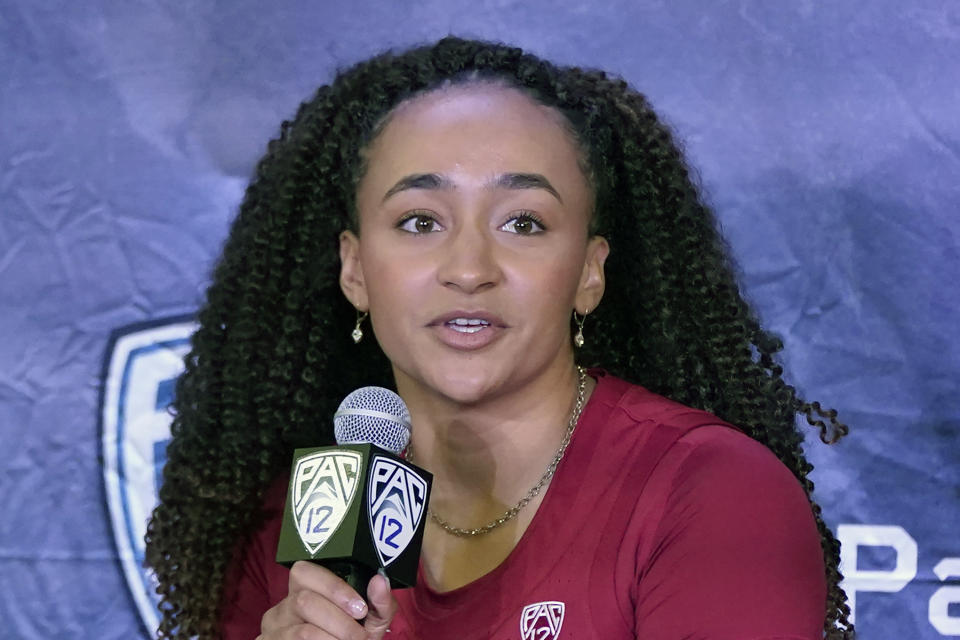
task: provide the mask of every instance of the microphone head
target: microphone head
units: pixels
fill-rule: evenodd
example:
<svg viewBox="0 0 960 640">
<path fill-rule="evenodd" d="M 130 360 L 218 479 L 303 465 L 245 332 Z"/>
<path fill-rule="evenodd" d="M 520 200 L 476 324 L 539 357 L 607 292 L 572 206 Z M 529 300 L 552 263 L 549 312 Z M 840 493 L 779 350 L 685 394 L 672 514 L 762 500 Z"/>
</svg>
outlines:
<svg viewBox="0 0 960 640">
<path fill-rule="evenodd" d="M 405 449 L 409 441 L 411 428 L 409 411 L 401 398 L 396 393 L 381 387 L 369 386 L 355 390 L 345 397 L 334 416 L 334 428 L 337 444 L 372 444 L 398 455 Z"/>
</svg>

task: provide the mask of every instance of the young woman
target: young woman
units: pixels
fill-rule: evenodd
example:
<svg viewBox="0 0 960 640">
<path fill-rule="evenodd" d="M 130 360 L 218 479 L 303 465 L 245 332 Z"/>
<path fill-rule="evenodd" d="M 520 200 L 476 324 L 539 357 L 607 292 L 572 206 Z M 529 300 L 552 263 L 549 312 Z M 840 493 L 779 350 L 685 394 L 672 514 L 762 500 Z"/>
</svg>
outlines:
<svg viewBox="0 0 960 640">
<path fill-rule="evenodd" d="M 362 638 L 591 638 L 841 638 L 853 635 L 837 568 L 838 544 L 819 516 L 794 420 L 799 411 L 831 441 L 846 431 L 833 415 L 803 401 L 781 380 L 777 340 L 764 332 L 739 292 L 723 245 L 669 134 L 641 95 L 602 73 L 557 67 L 506 46 L 448 38 L 433 46 L 377 57 L 342 73 L 300 109 L 258 167 L 214 277 L 180 386 L 161 500 L 148 529 L 148 560 L 158 575 L 163 602 L 162 634 L 169 637 Z M 395 387 L 410 409 L 414 430 L 408 457 L 435 475 L 417 588 L 391 592 L 385 578 L 374 576 L 363 599 L 325 568 L 301 562 L 290 571 L 273 563 L 291 450 L 330 442 L 329 417 L 347 392 L 370 383 Z"/>
</svg>

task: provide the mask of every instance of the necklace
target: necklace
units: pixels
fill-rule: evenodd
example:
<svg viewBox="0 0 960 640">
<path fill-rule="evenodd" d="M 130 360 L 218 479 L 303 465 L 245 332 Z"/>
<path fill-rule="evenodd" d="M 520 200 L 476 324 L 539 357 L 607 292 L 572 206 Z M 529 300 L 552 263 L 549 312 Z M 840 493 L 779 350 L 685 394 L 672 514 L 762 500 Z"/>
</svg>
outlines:
<svg viewBox="0 0 960 640">
<path fill-rule="evenodd" d="M 449 534 L 461 537 L 473 537 L 487 533 L 499 527 L 512 519 L 534 498 L 538 495 L 544 486 L 553 476 L 569 444 L 575 428 L 583 409 L 586 384 L 586 371 L 582 366 L 577 366 L 578 378 L 578 385 L 576 402 L 560 445 L 555 455 L 539 480 L 516 505 L 506 511 L 496 519 L 482 526 L 470 529 L 455 527 L 428 508 L 427 513 L 431 520 Z M 413 456 L 412 445 L 407 446 L 406 460 L 413 463 Z"/>
</svg>

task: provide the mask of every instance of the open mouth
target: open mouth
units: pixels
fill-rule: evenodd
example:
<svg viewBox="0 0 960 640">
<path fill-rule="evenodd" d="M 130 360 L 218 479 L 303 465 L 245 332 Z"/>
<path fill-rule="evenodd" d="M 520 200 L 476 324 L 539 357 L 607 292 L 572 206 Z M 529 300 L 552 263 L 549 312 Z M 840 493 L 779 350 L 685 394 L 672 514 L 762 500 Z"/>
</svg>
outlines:
<svg viewBox="0 0 960 640">
<path fill-rule="evenodd" d="M 477 333 L 486 327 L 490 326 L 489 322 L 485 320 L 473 318 L 455 318 L 445 323 L 446 326 L 460 333 L 469 334 Z"/>
</svg>

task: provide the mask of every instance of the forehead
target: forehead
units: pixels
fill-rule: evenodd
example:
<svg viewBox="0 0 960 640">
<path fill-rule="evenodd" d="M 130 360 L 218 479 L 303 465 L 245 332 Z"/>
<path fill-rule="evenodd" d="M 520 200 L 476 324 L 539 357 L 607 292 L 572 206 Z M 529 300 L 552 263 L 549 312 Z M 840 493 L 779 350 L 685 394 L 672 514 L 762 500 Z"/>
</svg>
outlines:
<svg viewBox="0 0 960 640">
<path fill-rule="evenodd" d="M 492 118 L 487 125 L 497 124 L 504 130 L 519 127 L 529 130 L 531 134 L 551 137 L 557 134 L 570 144 L 574 143 L 565 119 L 557 110 L 540 103 L 518 89 L 492 81 L 478 81 L 472 83 L 439 88 L 400 103 L 389 115 L 386 127 L 396 132 L 405 128 L 440 128 L 450 124 L 461 126 L 467 121 L 481 125 L 485 119 Z"/>
<path fill-rule="evenodd" d="M 558 111 L 537 102 L 519 90 L 487 82 L 442 88 L 401 103 L 388 117 L 385 126 L 364 154 L 367 167 L 364 182 L 390 181 L 407 174 L 422 172 L 452 173 L 488 178 L 500 172 L 529 172 L 552 176 L 561 183 L 582 183 L 570 187 L 584 187 L 586 181 L 580 168 L 580 153 L 564 117 Z"/>
</svg>

